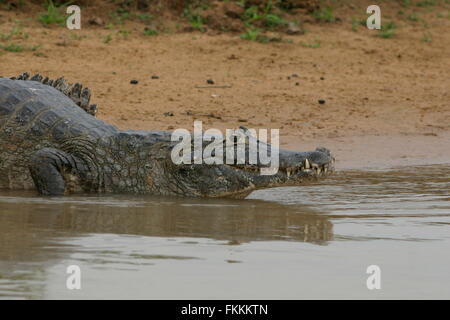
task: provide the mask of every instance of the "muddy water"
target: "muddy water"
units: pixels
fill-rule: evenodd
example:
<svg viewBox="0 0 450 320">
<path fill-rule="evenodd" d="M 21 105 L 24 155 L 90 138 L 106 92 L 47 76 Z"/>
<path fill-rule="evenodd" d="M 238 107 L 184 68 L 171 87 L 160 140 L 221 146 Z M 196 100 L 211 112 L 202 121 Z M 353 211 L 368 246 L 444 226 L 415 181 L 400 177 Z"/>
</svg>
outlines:
<svg viewBox="0 0 450 320">
<path fill-rule="evenodd" d="M 287 299 L 322 298 L 450 298 L 450 166 L 424 166 L 372 172 L 347 171 L 323 181 L 305 186 L 256 191 L 245 200 L 215 200 L 109 196 L 79 196 L 59 198 L 41 198 L 32 193 L 0 192 L 0 298 L 60 298 L 64 299 L 93 298 L 147 298 L 151 299 L 198 298 L 209 299 L 224 298 Z M 378 265 L 381 270 L 381 290 L 368 290 L 366 284 L 368 265 Z M 72 264 L 81 268 L 81 290 L 66 289 L 67 269 Z"/>
</svg>

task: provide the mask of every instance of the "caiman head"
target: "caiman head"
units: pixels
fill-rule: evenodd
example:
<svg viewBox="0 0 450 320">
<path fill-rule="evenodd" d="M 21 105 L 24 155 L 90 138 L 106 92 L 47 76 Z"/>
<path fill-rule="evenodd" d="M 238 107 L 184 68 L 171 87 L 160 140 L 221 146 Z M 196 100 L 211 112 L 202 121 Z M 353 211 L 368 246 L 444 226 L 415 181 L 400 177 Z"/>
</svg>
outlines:
<svg viewBox="0 0 450 320">
<path fill-rule="evenodd" d="M 223 159 L 222 163 L 207 164 L 207 158 L 203 158 L 200 164 L 196 159 L 195 150 L 192 142 L 190 160 L 182 163 L 173 160 L 174 153 L 182 155 L 181 148 L 176 149 L 179 142 L 169 142 L 167 138 L 151 144 L 150 160 L 146 163 L 146 182 L 153 193 L 165 195 L 175 195 L 201 197 L 224 197 L 243 198 L 255 190 L 260 189 L 284 186 L 293 186 L 300 185 L 305 182 L 327 176 L 334 171 L 334 159 L 329 150 L 325 148 L 318 148 L 314 151 L 308 152 L 300 152 L 275 148 L 271 145 L 263 142 L 252 136 L 244 129 L 247 139 L 240 140 L 245 151 L 245 161 L 237 162 L 238 148 L 238 138 L 232 143 L 234 150 L 234 161 L 227 163 L 226 154 L 227 150 L 225 140 L 223 144 L 223 155 L 217 155 L 212 151 L 212 155 Z M 268 156 L 278 152 L 278 166 L 274 171 L 271 166 L 258 155 L 256 161 L 250 161 L 251 141 L 256 142 L 258 149 L 265 148 Z M 203 141 L 201 145 L 204 153 L 211 142 Z"/>
</svg>

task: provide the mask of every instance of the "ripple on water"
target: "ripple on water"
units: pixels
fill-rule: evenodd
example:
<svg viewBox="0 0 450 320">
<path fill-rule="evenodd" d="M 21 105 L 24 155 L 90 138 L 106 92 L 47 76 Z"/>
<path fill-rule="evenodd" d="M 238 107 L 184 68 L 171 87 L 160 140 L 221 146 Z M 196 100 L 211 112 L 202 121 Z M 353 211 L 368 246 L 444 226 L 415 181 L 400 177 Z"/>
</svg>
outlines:
<svg viewBox="0 0 450 320">
<path fill-rule="evenodd" d="M 320 298 L 371 297 L 364 286 L 365 268 L 372 263 L 380 264 L 388 276 L 388 283 L 380 297 L 420 298 L 429 297 L 450 297 L 449 278 L 450 259 L 446 253 L 450 251 L 450 166 L 425 166 L 380 171 L 345 171 L 321 181 L 302 186 L 256 191 L 244 200 L 218 199 L 193 199 L 116 195 L 51 198 L 38 197 L 32 192 L 0 192 L 0 298 L 258 298 Z M 68 292 L 65 288 L 65 268 L 71 264 L 80 265 L 84 273 L 83 292 Z"/>
</svg>

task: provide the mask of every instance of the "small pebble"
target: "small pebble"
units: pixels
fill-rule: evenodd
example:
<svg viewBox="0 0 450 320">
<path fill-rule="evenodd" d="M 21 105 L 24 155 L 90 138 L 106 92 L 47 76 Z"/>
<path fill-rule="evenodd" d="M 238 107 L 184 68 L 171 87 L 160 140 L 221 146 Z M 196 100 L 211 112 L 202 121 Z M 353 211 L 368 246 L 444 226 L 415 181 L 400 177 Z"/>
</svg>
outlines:
<svg viewBox="0 0 450 320">
<path fill-rule="evenodd" d="M 130 84 L 138 84 L 138 80 L 132 80 L 131 79 Z"/>
<path fill-rule="evenodd" d="M 299 82 L 296 82 L 295 85 L 298 86 L 299 86 Z"/>
<path fill-rule="evenodd" d="M 173 116 L 175 115 L 171 112 L 166 112 L 165 111 L 164 116 Z"/>
<path fill-rule="evenodd" d="M 159 76 L 154 75 L 150 77 L 152 78 L 150 79 L 159 79 Z"/>
<path fill-rule="evenodd" d="M 324 77 L 320 77 L 320 80 L 325 80 L 325 78 Z"/>
<path fill-rule="evenodd" d="M 212 79 L 208 79 L 207 82 L 207 84 L 211 84 L 211 85 L 215 83 Z"/>
<path fill-rule="evenodd" d="M 319 104 L 325 104 L 326 101 L 322 99 L 318 100 Z"/>
<path fill-rule="evenodd" d="M 100 18 L 98 17 L 94 17 L 96 18 L 93 18 L 87 21 L 90 23 L 88 24 L 100 26 L 104 25 L 104 21 Z"/>
</svg>

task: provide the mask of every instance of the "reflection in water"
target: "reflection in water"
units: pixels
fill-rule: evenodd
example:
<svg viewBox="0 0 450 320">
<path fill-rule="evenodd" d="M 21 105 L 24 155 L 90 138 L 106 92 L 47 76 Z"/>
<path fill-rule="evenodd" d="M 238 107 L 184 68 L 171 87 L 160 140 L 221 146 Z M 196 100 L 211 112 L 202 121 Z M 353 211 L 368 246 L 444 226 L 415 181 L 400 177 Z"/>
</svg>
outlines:
<svg viewBox="0 0 450 320">
<path fill-rule="evenodd" d="M 79 236 L 93 233 L 158 237 L 208 238 L 218 240 L 225 240 L 228 245 L 236 245 L 250 241 L 287 240 L 325 244 L 332 239 L 332 225 L 326 218 L 305 207 L 295 207 L 253 200 L 158 198 L 124 196 L 47 198 L 36 197 L 33 193 L 4 193 L 0 197 L 0 253 L 1 279 L 8 279 L 7 283 L 21 283 L 17 291 L 40 292 L 39 288 L 27 287 L 26 284 L 41 281 L 44 275 L 43 267 L 33 268 L 33 272 L 17 269 L 16 262 L 43 262 L 47 267 L 65 258 L 73 252 L 71 248 L 58 239 Z M 182 260 L 196 257 L 138 254 L 134 253 L 126 256 L 124 264 L 128 264 L 136 257 L 156 259 L 169 259 Z M 97 251 L 104 259 L 109 252 L 116 256 L 120 255 L 120 251 L 108 250 Z M 107 263 L 98 259 L 87 258 L 78 260 L 90 263 Z M 25 295 L 30 298 L 40 297 Z M 6 295 L 11 295 L 8 289 Z"/>
<path fill-rule="evenodd" d="M 302 241 L 323 244 L 332 239 L 332 225 L 326 218 L 306 207 L 295 207 L 253 200 L 204 199 L 200 200 L 170 198 L 164 199 L 126 198 L 122 196 L 108 197 L 76 197 L 57 199 L 47 199 L 27 197 L 7 196 L 0 196 L 0 232 L 3 244 L 0 253 L 0 260 L 12 260 L 30 259 L 30 255 L 39 255 L 37 242 L 60 236 L 65 237 L 78 234 L 97 233 L 107 233 L 165 237 L 197 237 L 226 240 L 233 244 L 249 241 L 268 240 L 285 240 Z"/>
<path fill-rule="evenodd" d="M 291 187 L 257 191 L 246 200 L 169 198 L 134 196 L 78 196 L 59 198 L 39 197 L 32 193 L 0 192 L 0 297 L 13 298 L 102 298 L 106 297 L 131 298 L 222 298 L 327 297 L 341 297 L 341 287 L 355 282 L 345 293 L 367 294 L 357 274 L 374 260 L 383 261 L 408 282 L 403 263 L 420 265 L 408 269 L 421 275 L 433 272 L 433 293 L 450 296 L 450 292 L 436 287 L 443 283 L 442 273 L 450 267 L 449 257 L 435 252 L 447 252 L 450 247 L 450 226 L 449 166 L 411 168 L 382 172 L 343 172 L 324 181 L 301 187 Z M 85 288 L 77 297 L 65 290 L 65 267 L 69 264 L 78 264 L 86 271 Z M 401 282 L 397 293 L 400 297 L 406 285 Z M 318 289 L 327 282 L 326 293 Z M 308 291 L 297 291 L 307 283 Z M 406 296 L 417 296 L 413 289 Z M 240 272 L 229 273 L 231 266 Z M 120 290 L 109 288 L 115 283 Z M 324 274 L 332 277 L 324 282 Z"/>
</svg>

